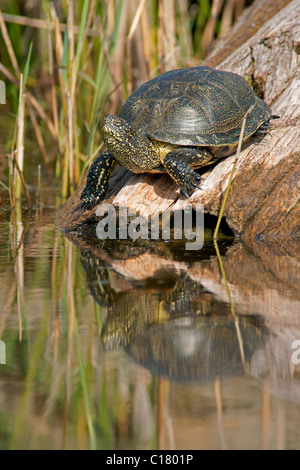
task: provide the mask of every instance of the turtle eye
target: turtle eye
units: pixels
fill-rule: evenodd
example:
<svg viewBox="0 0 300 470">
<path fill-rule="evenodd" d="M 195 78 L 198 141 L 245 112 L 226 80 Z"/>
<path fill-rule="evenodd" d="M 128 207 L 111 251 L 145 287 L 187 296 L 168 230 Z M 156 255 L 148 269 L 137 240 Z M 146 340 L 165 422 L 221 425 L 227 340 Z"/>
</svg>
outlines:
<svg viewBox="0 0 300 470">
<path fill-rule="evenodd" d="M 114 123 L 116 127 L 121 127 L 123 125 L 123 121 L 120 119 L 116 119 Z"/>
</svg>

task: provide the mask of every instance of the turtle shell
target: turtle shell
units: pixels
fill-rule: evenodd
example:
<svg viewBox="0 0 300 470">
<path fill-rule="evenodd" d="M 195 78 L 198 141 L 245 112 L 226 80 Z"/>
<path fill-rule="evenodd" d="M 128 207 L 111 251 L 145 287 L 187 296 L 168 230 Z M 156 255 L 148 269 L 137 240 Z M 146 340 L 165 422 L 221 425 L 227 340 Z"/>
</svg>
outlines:
<svg viewBox="0 0 300 470">
<path fill-rule="evenodd" d="M 259 98 L 255 94 L 244 78 L 236 74 L 213 69 L 209 67 L 200 66 L 169 71 L 145 83 L 135 90 L 122 107 L 119 116 L 124 119 L 133 127 L 152 139 L 172 144 L 186 146 L 200 146 L 213 147 L 232 146 L 236 145 L 239 139 L 243 117 L 251 106 L 254 106 L 247 119 L 244 136 L 245 141 L 265 122 L 270 118 L 271 111 L 268 105 Z"/>
</svg>

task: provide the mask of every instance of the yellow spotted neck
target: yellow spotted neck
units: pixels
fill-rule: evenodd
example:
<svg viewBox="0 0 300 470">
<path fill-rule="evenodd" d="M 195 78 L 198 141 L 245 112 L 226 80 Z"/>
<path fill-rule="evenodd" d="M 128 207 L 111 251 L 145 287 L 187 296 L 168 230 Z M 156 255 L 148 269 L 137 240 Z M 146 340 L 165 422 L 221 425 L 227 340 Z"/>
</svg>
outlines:
<svg viewBox="0 0 300 470">
<path fill-rule="evenodd" d="M 164 157 L 165 159 L 166 154 L 174 150 L 180 146 L 172 144 L 153 140 L 151 142 L 154 148 L 158 155 L 161 162 L 162 164 L 164 161 Z"/>
</svg>

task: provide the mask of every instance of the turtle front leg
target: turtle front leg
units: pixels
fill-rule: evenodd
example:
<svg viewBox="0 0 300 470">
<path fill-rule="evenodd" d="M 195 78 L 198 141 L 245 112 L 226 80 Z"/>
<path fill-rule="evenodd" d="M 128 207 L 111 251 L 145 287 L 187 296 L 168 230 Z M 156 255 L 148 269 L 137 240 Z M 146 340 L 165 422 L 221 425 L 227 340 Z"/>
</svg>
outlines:
<svg viewBox="0 0 300 470">
<path fill-rule="evenodd" d="M 164 165 L 166 171 L 179 186 L 181 194 L 187 197 L 190 197 L 194 191 L 200 187 L 201 177 L 198 173 L 193 170 L 193 168 L 199 168 L 206 165 L 209 161 L 214 161 L 215 157 L 207 150 L 203 148 L 196 148 L 182 147 L 170 152 L 165 156 Z"/>
<path fill-rule="evenodd" d="M 95 160 L 90 167 L 87 177 L 86 185 L 81 195 L 81 204 L 84 209 L 90 209 L 103 200 L 107 191 L 112 171 L 115 166 L 116 162 L 115 158 L 109 151 L 105 151 L 105 152 L 98 156 Z"/>
</svg>

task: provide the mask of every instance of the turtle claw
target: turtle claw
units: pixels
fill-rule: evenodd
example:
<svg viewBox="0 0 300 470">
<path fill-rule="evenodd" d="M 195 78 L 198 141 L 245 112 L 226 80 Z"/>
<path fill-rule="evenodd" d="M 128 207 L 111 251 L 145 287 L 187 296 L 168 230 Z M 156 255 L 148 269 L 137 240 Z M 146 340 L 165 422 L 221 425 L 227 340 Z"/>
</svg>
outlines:
<svg viewBox="0 0 300 470">
<path fill-rule="evenodd" d="M 195 190 L 196 189 L 200 189 L 201 187 L 201 183 L 203 179 L 198 173 L 195 173 L 195 178 L 193 182 Z"/>
<path fill-rule="evenodd" d="M 180 188 L 180 195 L 186 198 L 189 198 L 190 196 L 190 195 L 186 187 L 182 188 Z"/>
<path fill-rule="evenodd" d="M 202 178 L 201 177 L 198 173 L 194 172 L 193 179 L 192 177 L 190 181 L 187 182 L 187 180 L 184 185 L 181 186 L 180 191 L 181 196 L 183 196 L 187 198 L 191 197 L 195 190 L 200 189 L 201 185 Z"/>
<path fill-rule="evenodd" d="M 194 168 L 198 168 L 202 166 L 214 157 L 205 149 L 200 150 L 191 148 L 185 148 L 183 147 L 168 153 L 165 158 L 164 163 L 165 170 L 174 180 L 179 185 L 181 196 L 190 197 L 196 189 L 200 189 L 202 179 L 199 173 L 196 172 Z"/>
</svg>

